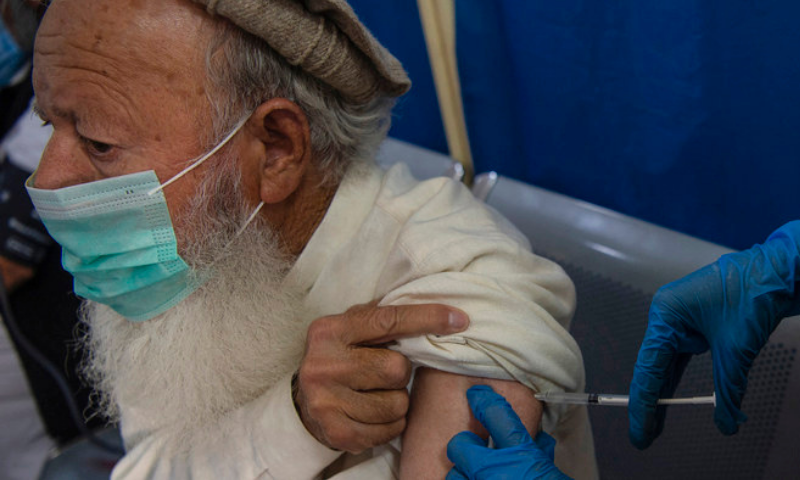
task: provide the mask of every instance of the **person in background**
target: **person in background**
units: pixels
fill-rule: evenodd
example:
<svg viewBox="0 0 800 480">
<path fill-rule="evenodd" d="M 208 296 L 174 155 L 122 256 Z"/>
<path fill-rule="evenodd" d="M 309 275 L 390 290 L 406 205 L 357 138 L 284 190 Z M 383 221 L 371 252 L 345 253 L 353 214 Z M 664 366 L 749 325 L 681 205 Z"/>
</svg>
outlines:
<svg viewBox="0 0 800 480">
<path fill-rule="evenodd" d="M 34 478 L 57 438 L 65 442 L 78 435 L 69 416 L 63 408 L 64 400 L 53 380 L 22 347 L 17 336 L 10 332 L 24 332 L 25 338 L 60 368 L 66 361 L 69 366 L 62 370 L 62 375 L 71 378 L 72 391 L 77 391 L 76 359 L 72 351 L 72 330 L 77 324 L 77 304 L 71 294 L 71 281 L 60 266 L 59 255 L 60 249 L 55 246 L 41 223 L 30 214 L 34 211 L 24 189 L 24 183 L 29 174 L 24 162 L 42 152 L 48 131 L 30 117 L 22 116 L 0 145 L 0 267 L 4 288 L 16 322 L 1 315 L 4 326 L 0 331 L 0 422 L 4 427 L 0 433 L 0 464 L 6 466 L 0 474 L 0 479 L 23 479 Z M 73 304 L 58 308 L 63 301 L 69 302 Z M 33 158 L 33 166 L 39 159 Z"/>
<path fill-rule="evenodd" d="M 715 262 L 661 288 L 652 301 L 647 329 L 634 369 L 628 409 L 630 422 L 629 437 L 634 446 L 644 450 L 661 434 L 665 420 L 666 407 L 657 405 L 657 399 L 672 397 L 690 357 L 711 350 L 717 402 L 713 420 L 722 434 L 733 435 L 746 419 L 740 408 L 747 386 L 747 375 L 755 359 L 779 323 L 785 318 L 800 314 L 800 221 L 792 221 L 774 231 L 764 243 L 743 251 L 725 255 Z M 538 479 L 567 479 L 553 464 L 548 441 L 543 437 L 534 442 L 521 426 L 512 409 L 502 398 L 488 388 L 473 387 L 467 393 L 473 413 L 487 428 L 497 444 L 497 449 L 489 449 L 483 440 L 467 433 L 456 435 L 448 445 L 448 456 L 455 465 L 448 478 L 489 479 L 493 478 Z"/>
<path fill-rule="evenodd" d="M 83 424 L 91 428 L 102 426 L 101 418 L 85 420 L 79 416 L 92 417 L 89 407 L 89 390 L 81 383 L 77 370 L 84 350 L 76 345 L 75 332 L 78 322 L 77 310 L 79 301 L 72 292 L 72 279 L 60 265 L 61 249 L 50 237 L 39 219 L 23 185 L 37 166 L 52 129 L 42 125 L 32 112 L 31 58 L 35 33 L 43 11 L 39 1 L 3 0 L 0 6 L 0 273 L 15 320 L 16 330 L 8 318 L 2 318 L 4 328 L 0 328 L 0 429 L 0 480 L 35 479 L 51 449 L 75 441 L 83 432 Z M 24 346 L 23 342 L 33 346 L 62 376 L 69 391 L 62 391 L 55 380 Z M 78 418 L 73 415 L 65 395 L 70 395 L 76 406 Z"/>
<path fill-rule="evenodd" d="M 30 79 L 31 71 L 31 57 L 35 35 L 42 9 L 38 1 L 28 0 L 0 0 L 0 138 L 4 137 L 19 117 L 26 109 L 33 92 Z"/>
</svg>

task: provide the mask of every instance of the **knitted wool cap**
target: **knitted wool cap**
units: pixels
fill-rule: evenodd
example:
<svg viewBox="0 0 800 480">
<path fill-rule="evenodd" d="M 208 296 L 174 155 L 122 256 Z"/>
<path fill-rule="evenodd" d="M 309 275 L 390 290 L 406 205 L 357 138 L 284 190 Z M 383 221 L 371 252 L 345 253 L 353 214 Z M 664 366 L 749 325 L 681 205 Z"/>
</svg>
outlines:
<svg viewBox="0 0 800 480">
<path fill-rule="evenodd" d="M 411 83 L 400 62 L 381 45 L 358 19 L 355 13 L 345 0 L 192 0 L 205 6 L 209 13 L 223 16 L 244 30 L 264 40 L 291 64 L 298 66 L 308 73 L 336 89 L 347 99 L 359 103 L 366 102 L 378 95 L 400 96 L 409 90 Z"/>
</svg>

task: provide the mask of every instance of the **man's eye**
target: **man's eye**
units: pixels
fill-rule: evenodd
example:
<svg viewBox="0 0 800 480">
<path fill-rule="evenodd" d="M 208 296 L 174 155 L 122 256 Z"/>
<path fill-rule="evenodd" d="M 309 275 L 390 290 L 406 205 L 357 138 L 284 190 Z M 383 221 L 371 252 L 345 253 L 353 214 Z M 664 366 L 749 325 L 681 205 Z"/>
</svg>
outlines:
<svg viewBox="0 0 800 480">
<path fill-rule="evenodd" d="M 109 153 L 113 148 L 113 146 L 109 144 L 85 138 L 81 138 L 88 152 L 93 155 L 101 156 Z"/>
<path fill-rule="evenodd" d="M 90 146 L 91 144 L 92 149 L 101 154 L 106 153 L 111 150 L 112 146 L 111 145 L 100 142 L 94 141 L 90 141 Z"/>
</svg>

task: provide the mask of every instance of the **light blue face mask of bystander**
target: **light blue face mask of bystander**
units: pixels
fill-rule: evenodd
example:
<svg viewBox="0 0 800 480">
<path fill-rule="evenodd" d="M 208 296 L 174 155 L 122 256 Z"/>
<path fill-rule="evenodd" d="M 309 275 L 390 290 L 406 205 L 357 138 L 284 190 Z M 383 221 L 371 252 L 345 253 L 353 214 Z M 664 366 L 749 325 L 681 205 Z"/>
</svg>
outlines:
<svg viewBox="0 0 800 480">
<path fill-rule="evenodd" d="M 150 319 L 176 305 L 197 289 L 203 282 L 178 254 L 176 237 L 162 189 L 178 179 L 213 155 L 233 137 L 245 123 L 245 119 L 213 149 L 162 185 L 153 170 L 52 190 L 38 189 L 32 186 L 35 172 L 25 184 L 36 209 L 51 236 L 63 247 L 62 264 L 74 277 L 74 290 L 77 295 L 106 305 L 131 321 L 142 321 Z M 252 221 L 263 206 L 262 201 L 241 228 L 240 232 Z"/>
</svg>

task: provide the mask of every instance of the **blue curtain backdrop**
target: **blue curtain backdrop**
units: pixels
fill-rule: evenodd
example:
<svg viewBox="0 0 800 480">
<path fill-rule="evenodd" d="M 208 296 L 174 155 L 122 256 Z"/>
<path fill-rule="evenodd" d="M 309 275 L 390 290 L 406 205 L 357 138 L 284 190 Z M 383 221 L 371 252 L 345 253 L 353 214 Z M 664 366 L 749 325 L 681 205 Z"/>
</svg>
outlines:
<svg viewBox="0 0 800 480">
<path fill-rule="evenodd" d="M 613 2 L 570 0 L 456 0 L 458 62 L 471 145 L 478 172 L 491 170 L 734 248 L 745 248 L 764 239 L 776 227 L 800 216 L 800 15 L 800 2 L 793 0 L 680 0 L 658 1 L 622 0 Z"/>
<path fill-rule="evenodd" d="M 490 170 L 734 248 L 745 248 L 764 239 L 776 227 L 800 216 L 800 41 L 800 2 L 793 0 L 671 0 L 667 1 L 493 0 L 456 0 L 458 62 L 471 145 L 477 172 Z M 413 0 L 350 0 L 355 10 L 376 36 L 403 62 L 414 84 L 410 93 L 400 101 L 390 135 L 445 153 L 447 149 L 417 8 Z"/>
<path fill-rule="evenodd" d="M 401 61 L 412 81 L 411 91 L 400 99 L 394 111 L 393 123 L 389 134 L 394 137 L 444 153 L 448 152 L 447 144 L 439 108 L 416 0 L 349 0 L 350 4 L 361 20 L 372 32 L 379 41 Z"/>
</svg>

